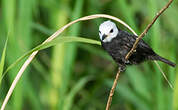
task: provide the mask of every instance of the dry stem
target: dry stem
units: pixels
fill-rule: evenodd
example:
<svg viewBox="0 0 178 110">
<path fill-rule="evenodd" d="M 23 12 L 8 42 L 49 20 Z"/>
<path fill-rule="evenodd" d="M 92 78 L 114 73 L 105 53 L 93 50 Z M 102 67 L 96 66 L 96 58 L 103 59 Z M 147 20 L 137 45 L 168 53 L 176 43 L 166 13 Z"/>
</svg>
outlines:
<svg viewBox="0 0 178 110">
<path fill-rule="evenodd" d="M 110 91 L 110 92 L 107 103 L 106 110 L 109 110 L 112 100 L 112 96 L 114 95 L 115 88 L 116 88 L 119 77 L 120 73 L 120 68 L 119 68 L 117 73 L 112 87 Z"/>
</svg>

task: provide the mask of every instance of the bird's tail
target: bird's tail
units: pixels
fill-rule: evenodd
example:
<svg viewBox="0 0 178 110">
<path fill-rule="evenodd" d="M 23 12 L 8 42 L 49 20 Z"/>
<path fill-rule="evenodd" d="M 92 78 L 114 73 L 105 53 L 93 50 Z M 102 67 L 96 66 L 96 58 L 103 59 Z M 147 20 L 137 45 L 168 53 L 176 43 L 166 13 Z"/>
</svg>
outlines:
<svg viewBox="0 0 178 110">
<path fill-rule="evenodd" d="M 176 65 L 176 64 L 158 55 L 156 57 L 155 56 L 153 60 L 156 60 L 161 61 L 173 67 L 177 66 Z"/>
</svg>

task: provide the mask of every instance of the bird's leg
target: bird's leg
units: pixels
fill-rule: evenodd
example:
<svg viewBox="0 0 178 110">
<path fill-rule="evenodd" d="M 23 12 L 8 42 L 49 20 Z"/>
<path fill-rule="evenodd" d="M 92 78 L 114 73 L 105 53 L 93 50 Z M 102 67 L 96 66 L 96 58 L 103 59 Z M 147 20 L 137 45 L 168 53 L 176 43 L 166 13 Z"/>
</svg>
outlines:
<svg viewBox="0 0 178 110">
<path fill-rule="evenodd" d="M 126 60 L 124 56 L 122 59 L 122 62 L 126 63 L 124 64 L 129 64 L 129 60 Z"/>
<path fill-rule="evenodd" d="M 129 64 L 129 60 L 124 60 L 124 63 Z"/>
<path fill-rule="evenodd" d="M 121 70 L 119 71 L 123 71 L 121 72 L 125 71 L 126 67 L 126 65 L 124 64 L 118 64 L 119 67 L 117 68 Z"/>
</svg>

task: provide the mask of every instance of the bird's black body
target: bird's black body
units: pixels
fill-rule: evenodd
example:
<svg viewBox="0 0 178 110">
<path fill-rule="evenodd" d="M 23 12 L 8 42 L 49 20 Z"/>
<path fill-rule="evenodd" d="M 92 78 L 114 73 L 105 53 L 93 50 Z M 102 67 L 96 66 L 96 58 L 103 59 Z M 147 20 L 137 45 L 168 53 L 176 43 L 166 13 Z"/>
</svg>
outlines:
<svg viewBox="0 0 178 110">
<path fill-rule="evenodd" d="M 146 60 L 158 60 L 163 62 L 169 64 L 169 65 L 174 67 L 175 65 L 175 64 L 168 60 L 156 54 L 149 45 L 142 40 L 140 40 L 136 49 L 136 52 L 133 53 L 128 60 L 127 62 L 125 59 L 125 57 L 127 54 L 131 49 L 132 48 L 135 41 L 137 37 L 137 36 L 130 34 L 127 32 L 120 30 L 119 31 L 116 37 L 111 40 L 111 42 L 105 42 L 101 41 L 102 45 L 102 46 L 112 57 L 116 62 L 121 69 L 124 70 L 126 66 L 127 65 L 138 64 Z"/>
</svg>

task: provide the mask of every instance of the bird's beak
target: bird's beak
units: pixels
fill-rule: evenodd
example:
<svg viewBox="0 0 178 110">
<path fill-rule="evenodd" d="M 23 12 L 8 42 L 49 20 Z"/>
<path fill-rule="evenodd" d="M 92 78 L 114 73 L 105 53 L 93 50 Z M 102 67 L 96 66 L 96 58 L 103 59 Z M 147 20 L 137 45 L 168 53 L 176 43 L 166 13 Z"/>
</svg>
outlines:
<svg viewBox="0 0 178 110">
<path fill-rule="evenodd" d="M 104 34 L 102 37 L 102 41 L 103 40 L 107 37 L 109 36 Z"/>
</svg>

